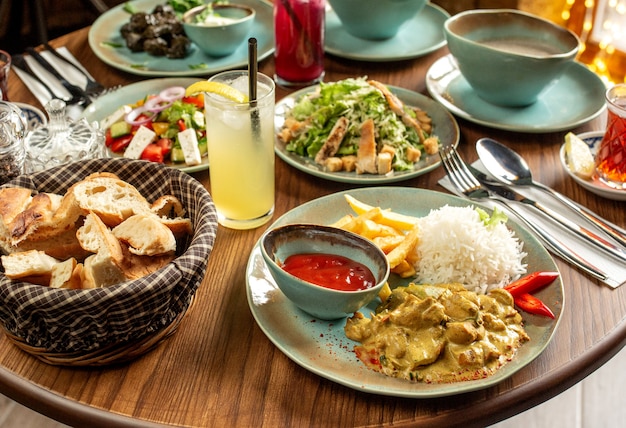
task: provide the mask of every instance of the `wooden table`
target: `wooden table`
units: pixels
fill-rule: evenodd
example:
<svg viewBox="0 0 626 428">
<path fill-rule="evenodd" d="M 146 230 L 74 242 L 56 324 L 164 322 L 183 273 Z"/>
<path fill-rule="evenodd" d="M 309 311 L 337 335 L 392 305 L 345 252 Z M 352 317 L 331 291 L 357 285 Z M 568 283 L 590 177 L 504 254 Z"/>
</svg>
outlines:
<svg viewBox="0 0 626 428">
<path fill-rule="evenodd" d="M 205 279 L 198 292 L 195 305 L 174 335 L 158 348 L 135 361 L 118 367 L 91 369 L 64 368 L 47 365 L 19 350 L 4 338 L 0 338 L 0 392 L 39 412 L 70 425 L 97 427 L 167 424 L 178 426 L 409 426 L 484 426 L 512 416 L 549 399 L 580 381 L 616 354 L 626 343 L 626 286 L 612 290 L 557 259 L 557 264 L 562 273 L 567 303 L 553 341 L 535 361 L 502 383 L 488 389 L 451 397 L 421 400 L 380 396 L 353 390 L 320 377 L 296 365 L 274 346 L 255 323 L 247 303 L 245 270 L 249 253 L 265 228 L 248 231 L 236 231 L 220 227 Z M 473 143 L 482 136 L 494 137 L 525 156 L 538 180 L 565 194 L 622 227 L 626 226 L 625 203 L 599 198 L 576 185 L 561 168 L 557 154 L 565 132 L 535 135 L 494 130 L 458 119 L 461 130 L 460 151 L 468 162 L 477 159 Z M 428 67 L 447 51 L 443 49 L 416 60 L 387 63 L 362 63 L 331 57 L 326 57 L 326 81 L 363 75 L 425 94 L 424 78 Z M 275 218 L 303 203 L 354 186 L 323 180 L 303 173 L 276 159 L 277 190 Z M 54 40 L 54 46 L 64 45 L 105 85 L 132 83 L 141 79 L 106 66 L 96 58 L 87 43 L 87 28 Z M 436 182 L 445 174 L 441 168 L 430 173 L 398 184 L 405 186 L 444 191 Z M 36 100 L 13 74 L 10 81 L 9 95 L 12 100 L 38 105 Z M 603 129 L 604 116 L 572 131 L 579 132 Z M 261 62 L 260 71 L 273 76 L 273 59 Z M 208 173 L 194 174 L 209 188 Z M 284 97 L 290 91 L 278 88 L 277 99 Z"/>
</svg>

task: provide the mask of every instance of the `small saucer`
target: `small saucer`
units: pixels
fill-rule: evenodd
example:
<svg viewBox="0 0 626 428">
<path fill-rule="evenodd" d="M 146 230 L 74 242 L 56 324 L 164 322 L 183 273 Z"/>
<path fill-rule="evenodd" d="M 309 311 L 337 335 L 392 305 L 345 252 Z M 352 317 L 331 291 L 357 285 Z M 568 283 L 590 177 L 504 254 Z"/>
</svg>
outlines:
<svg viewBox="0 0 626 428">
<path fill-rule="evenodd" d="M 336 14 L 331 8 L 327 8 L 325 27 L 325 51 L 330 54 L 349 59 L 374 62 L 380 62 L 410 59 L 425 55 L 438 49 L 446 44 L 443 28 L 444 22 L 450 15 L 444 10 L 437 6 L 430 4 L 426 4 L 423 9 L 410 20 L 406 22 L 396 36 L 390 39 L 379 41 L 361 39 L 351 35 L 345 30 Z"/>
<path fill-rule="evenodd" d="M 562 144 L 560 151 L 560 157 L 561 163 L 566 172 L 580 185 L 593 193 L 605 198 L 620 201 L 626 201 L 626 190 L 619 190 L 611 188 L 599 180 L 599 179 L 595 173 L 592 178 L 587 180 L 582 178 L 575 174 L 570 170 L 566 160 L 565 148 L 565 144 Z M 595 157 L 598 148 L 604 134 L 603 130 L 579 134 L 578 137 L 581 139 L 589 146 L 593 156 Z"/>
<path fill-rule="evenodd" d="M 556 132 L 574 128 L 598 116 L 605 108 L 604 94 L 607 89 L 601 79 L 584 65 L 576 62 L 572 63 L 560 78 L 540 96 L 537 102 L 527 107 L 517 108 L 507 108 L 488 103 L 477 95 L 461 74 L 452 55 L 448 55 L 436 61 L 427 72 L 426 85 L 431 96 L 441 103 L 454 114 L 472 122 L 498 129 L 530 133 Z"/>
<path fill-rule="evenodd" d="M 11 102 L 15 105 L 21 109 L 25 114 L 28 121 L 29 131 L 31 131 L 41 126 L 47 125 L 47 117 L 42 111 L 35 107 L 28 104 L 17 102 Z"/>
</svg>

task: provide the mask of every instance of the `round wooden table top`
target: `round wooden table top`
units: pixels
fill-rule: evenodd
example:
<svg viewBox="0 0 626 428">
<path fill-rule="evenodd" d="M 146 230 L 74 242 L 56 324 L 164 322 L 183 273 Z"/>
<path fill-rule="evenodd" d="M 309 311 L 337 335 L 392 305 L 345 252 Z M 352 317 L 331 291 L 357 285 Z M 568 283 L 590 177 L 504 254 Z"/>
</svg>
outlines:
<svg viewBox="0 0 626 428">
<path fill-rule="evenodd" d="M 48 365 L 16 348 L 5 336 L 0 337 L 0 392 L 43 414 L 69 425 L 99 427 L 151 425 L 158 424 L 201 427 L 220 426 L 483 426 L 500 421 L 547 400 L 582 380 L 617 353 L 626 343 L 626 287 L 612 289 L 555 258 L 562 275 L 566 303 L 558 329 L 544 352 L 526 367 L 495 386 L 470 393 L 427 399 L 397 398 L 358 391 L 327 380 L 297 365 L 274 346 L 255 322 L 246 299 L 246 267 L 250 252 L 266 227 L 248 231 L 229 230 L 220 226 L 205 278 L 198 291 L 195 304 L 174 335 L 152 351 L 125 365 L 101 368 L 69 368 Z M 473 142 L 486 135 L 497 139 L 523 155 L 534 172 L 536 180 L 554 188 L 621 227 L 626 227 L 625 203 L 600 198 L 576 185 L 561 168 L 558 154 L 565 132 L 530 134 L 491 129 L 457 118 L 461 134 L 459 151 L 468 162 L 478 159 Z M 365 75 L 382 82 L 426 94 L 425 75 L 430 66 L 448 51 L 444 48 L 417 59 L 395 62 L 367 63 L 326 56 L 326 82 Z M 308 201 L 338 191 L 350 189 L 353 185 L 329 181 L 303 173 L 276 158 L 276 217 Z M 66 46 L 97 79 L 108 86 L 133 83 L 142 78 L 113 69 L 99 60 L 88 46 L 86 28 L 53 41 L 53 46 Z M 437 182 L 445 175 L 441 167 L 432 172 L 394 185 L 446 192 Z M 41 106 L 13 72 L 9 84 L 9 99 Z M 605 114 L 572 131 L 581 132 L 604 129 Z M 259 71 L 273 76 L 273 58 L 262 60 Z M 209 188 L 207 171 L 193 174 Z M 292 91 L 277 87 L 277 101 Z"/>
</svg>

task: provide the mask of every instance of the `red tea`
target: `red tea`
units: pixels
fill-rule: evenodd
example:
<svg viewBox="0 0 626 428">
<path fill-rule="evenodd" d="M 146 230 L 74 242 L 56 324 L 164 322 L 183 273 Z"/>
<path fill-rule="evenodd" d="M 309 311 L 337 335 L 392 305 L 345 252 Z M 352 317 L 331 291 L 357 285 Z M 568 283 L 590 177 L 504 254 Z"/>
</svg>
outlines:
<svg viewBox="0 0 626 428">
<path fill-rule="evenodd" d="M 607 126 L 605 134 L 596 155 L 596 165 L 597 171 L 601 179 L 609 185 L 616 188 L 622 188 L 626 189 L 626 88 L 619 85 L 607 91 L 608 109 L 608 113 Z"/>
<path fill-rule="evenodd" d="M 282 85 L 305 85 L 320 81 L 324 73 L 324 34 L 325 12 L 325 0 L 274 0 L 275 47 L 275 60 L 276 82 Z"/>
</svg>

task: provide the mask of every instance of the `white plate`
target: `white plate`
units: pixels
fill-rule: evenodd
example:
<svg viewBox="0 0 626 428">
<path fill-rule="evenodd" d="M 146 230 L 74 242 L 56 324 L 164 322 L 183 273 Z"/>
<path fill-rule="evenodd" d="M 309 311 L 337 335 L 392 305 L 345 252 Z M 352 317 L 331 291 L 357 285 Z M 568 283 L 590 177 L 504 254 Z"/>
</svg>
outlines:
<svg viewBox="0 0 626 428">
<path fill-rule="evenodd" d="M 580 185 L 593 193 L 605 198 L 620 201 L 626 201 L 626 190 L 619 190 L 612 188 L 601 182 L 596 174 L 593 175 L 591 179 L 586 180 L 573 173 L 569 168 L 567 162 L 567 158 L 565 150 L 565 144 L 562 144 L 560 151 L 560 158 L 562 166 L 572 179 L 573 179 Z M 589 132 L 578 135 L 590 148 L 593 156 L 595 157 L 601 141 L 604 135 L 604 131 L 595 131 L 593 132 Z"/>
<path fill-rule="evenodd" d="M 519 108 L 511 108 L 496 106 L 485 101 L 476 94 L 461 74 L 452 55 L 448 55 L 439 59 L 430 67 L 426 77 L 426 85 L 431 96 L 441 103 L 454 114 L 475 123 L 499 129 L 531 133 L 555 132 L 574 128 L 585 123 L 599 115 L 605 108 L 604 94 L 606 89 L 602 80 L 585 66 L 579 63 L 572 63 L 558 81 L 540 95 L 539 100 L 530 106 Z"/>
<path fill-rule="evenodd" d="M 28 123 L 30 132 L 31 131 L 39 127 L 47 125 L 47 116 L 39 109 L 31 105 L 25 103 L 15 102 L 11 102 L 18 107 L 23 111 L 26 116 Z"/>
<path fill-rule="evenodd" d="M 355 356 L 353 348 L 356 343 L 348 339 L 343 331 L 345 320 L 322 321 L 304 313 L 288 300 L 275 283 L 263 259 L 257 242 L 250 255 L 246 271 L 246 287 L 248 303 L 256 322 L 269 339 L 289 358 L 307 370 L 322 377 L 359 391 L 399 397 L 428 398 L 460 394 L 493 386 L 514 374 L 539 356 L 548 345 L 560 321 L 564 301 L 563 286 L 560 279 L 535 294 L 554 311 L 555 319 L 522 313 L 530 341 L 522 345 L 514 358 L 490 377 L 478 380 L 444 384 L 413 383 L 408 381 L 389 377 L 368 369 Z M 368 204 L 415 216 L 425 216 L 432 210 L 445 205 L 458 206 L 472 205 L 467 201 L 447 194 L 414 188 L 392 187 L 357 188 L 311 201 L 292 210 L 278 219 L 269 229 L 287 224 L 298 223 L 330 224 L 351 211 L 343 195 L 348 193 Z M 524 245 L 529 272 L 544 270 L 557 271 L 557 267 L 543 246 L 528 232 L 510 221 L 511 227 Z M 376 302 L 360 310 L 366 317 L 375 310 Z M 394 275 L 390 279 L 391 287 L 404 283 Z"/>
<path fill-rule="evenodd" d="M 446 44 L 443 28 L 443 24 L 449 16 L 447 12 L 438 6 L 427 3 L 422 11 L 406 22 L 395 36 L 389 40 L 376 41 L 361 39 L 351 35 L 343 27 L 336 14 L 331 8 L 327 9 L 325 28 L 325 51 L 330 54 L 349 59 L 376 62 L 404 60 L 422 56 L 441 48 Z"/>
<path fill-rule="evenodd" d="M 233 54 L 220 58 L 211 57 L 200 51 L 198 47 L 192 44 L 191 51 L 187 57 L 180 59 L 171 59 L 164 57 L 156 57 L 143 52 L 133 52 L 128 49 L 120 33 L 121 26 L 129 21 L 130 15 L 124 10 L 125 2 L 109 10 L 96 19 L 89 31 L 88 38 L 90 47 L 101 60 L 112 67 L 137 75 L 152 76 L 203 76 L 226 70 L 248 66 L 248 52 L 247 43 L 243 43 Z M 256 10 L 256 16 L 250 36 L 256 38 L 258 43 L 258 57 L 259 61 L 270 55 L 274 50 L 273 15 L 273 6 L 265 0 L 238 0 L 239 3 L 251 6 Z M 150 12 L 158 5 L 166 4 L 165 0 L 137 0 L 130 2 L 137 11 Z M 112 47 L 111 43 L 123 47 Z"/>
<path fill-rule="evenodd" d="M 81 117 L 85 118 L 90 122 L 98 122 L 115 112 L 120 107 L 126 104 L 132 104 L 150 94 L 157 94 L 162 90 L 174 86 L 181 86 L 186 87 L 199 80 L 196 78 L 174 78 L 152 79 L 131 84 L 96 99 L 84 111 Z M 201 164 L 192 166 L 181 164 L 166 163 L 166 165 L 183 171 L 189 173 L 209 169 L 208 157 L 204 156 Z M 110 157 L 119 157 L 120 155 L 109 151 Z"/>
<path fill-rule="evenodd" d="M 358 174 L 354 172 L 326 172 L 322 166 L 315 163 L 314 159 L 306 157 L 287 151 L 284 142 L 276 138 L 275 150 L 278 156 L 292 166 L 308 174 L 333 181 L 357 184 L 376 184 L 396 182 L 413 178 L 431 171 L 439 166 L 440 162 L 439 155 L 423 155 L 420 161 L 415 164 L 413 170 L 407 171 L 395 171 L 387 175 L 365 174 Z M 458 125 L 452 115 L 438 103 L 418 93 L 401 88 L 390 86 L 390 90 L 397 95 L 407 105 L 414 106 L 426 111 L 432 119 L 433 129 L 433 134 L 439 137 L 442 146 L 447 145 L 457 146 L 460 135 Z M 285 118 L 293 106 L 302 95 L 317 90 L 318 84 L 300 90 L 287 96 L 276 103 L 275 129 L 277 135 L 282 127 Z"/>
</svg>

